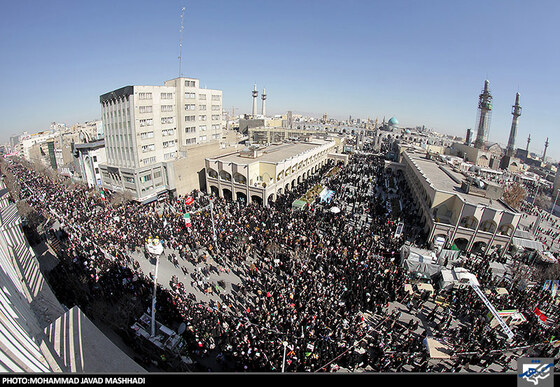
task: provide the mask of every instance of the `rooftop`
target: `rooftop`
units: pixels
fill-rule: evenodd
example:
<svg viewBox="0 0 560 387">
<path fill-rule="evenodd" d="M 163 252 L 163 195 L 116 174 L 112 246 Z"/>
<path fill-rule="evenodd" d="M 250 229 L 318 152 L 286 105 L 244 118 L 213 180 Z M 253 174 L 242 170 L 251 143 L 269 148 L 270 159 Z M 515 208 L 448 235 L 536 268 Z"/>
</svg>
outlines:
<svg viewBox="0 0 560 387">
<path fill-rule="evenodd" d="M 433 160 L 427 159 L 422 155 L 415 153 L 407 153 L 407 154 L 425 176 L 427 180 L 436 190 L 456 194 L 468 203 L 476 205 L 483 205 L 502 210 L 511 211 L 511 209 L 500 201 L 491 199 L 477 195 L 470 194 L 463 191 L 461 185 L 465 178 L 463 174 L 454 171 L 448 166 L 443 164 L 439 164 Z"/>
<path fill-rule="evenodd" d="M 330 142 L 318 139 L 314 139 L 308 142 L 285 143 L 277 145 L 273 145 L 266 147 L 257 148 L 258 153 L 256 157 L 250 157 L 242 156 L 242 151 L 231 154 L 225 155 L 210 159 L 229 163 L 231 162 L 237 164 L 250 164 L 258 162 L 278 163 L 299 155 Z"/>
</svg>

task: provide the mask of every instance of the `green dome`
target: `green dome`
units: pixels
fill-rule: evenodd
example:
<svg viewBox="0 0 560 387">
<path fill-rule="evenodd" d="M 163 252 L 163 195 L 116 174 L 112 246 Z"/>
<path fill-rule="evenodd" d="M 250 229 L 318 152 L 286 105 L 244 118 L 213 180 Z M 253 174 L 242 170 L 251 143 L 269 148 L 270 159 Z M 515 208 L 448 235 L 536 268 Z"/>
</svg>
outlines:
<svg viewBox="0 0 560 387">
<path fill-rule="evenodd" d="M 391 117 L 388 122 L 390 126 L 391 125 L 394 126 L 398 125 L 398 121 L 395 117 Z"/>
</svg>

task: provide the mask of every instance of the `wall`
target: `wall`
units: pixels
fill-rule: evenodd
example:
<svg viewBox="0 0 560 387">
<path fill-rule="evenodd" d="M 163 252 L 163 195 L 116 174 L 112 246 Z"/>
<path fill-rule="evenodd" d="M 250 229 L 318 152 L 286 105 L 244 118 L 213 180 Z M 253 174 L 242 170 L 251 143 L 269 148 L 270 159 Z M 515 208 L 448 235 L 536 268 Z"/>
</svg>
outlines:
<svg viewBox="0 0 560 387">
<path fill-rule="evenodd" d="M 237 150 L 235 146 L 227 146 L 222 148 L 219 142 L 211 142 L 211 143 L 196 145 L 186 149 L 187 156 L 177 160 L 169 164 L 171 170 L 169 171 L 170 187 L 176 188 L 176 195 L 185 195 L 196 189 L 201 190 L 205 190 L 205 179 L 204 174 L 205 162 L 205 158 L 210 158 L 234 152 Z"/>
</svg>

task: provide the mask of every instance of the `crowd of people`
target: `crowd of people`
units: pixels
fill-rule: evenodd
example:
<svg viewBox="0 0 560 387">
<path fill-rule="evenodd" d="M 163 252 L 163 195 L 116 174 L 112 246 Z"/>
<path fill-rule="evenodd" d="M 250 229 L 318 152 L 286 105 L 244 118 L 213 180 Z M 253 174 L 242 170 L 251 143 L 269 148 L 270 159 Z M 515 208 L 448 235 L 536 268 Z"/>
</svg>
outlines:
<svg viewBox="0 0 560 387">
<path fill-rule="evenodd" d="M 387 170 L 383 156 L 371 154 L 354 154 L 347 165 L 337 165 L 335 173 L 326 173 L 335 167 L 333 161 L 293 190 L 281 195 L 269 206 L 230 201 L 196 191 L 191 194 L 195 203 L 187 205 L 183 197 L 145 204 L 127 202 L 114 206 L 109 204 L 110 195 L 102 197 L 92 190 L 47 178 L 23 163 L 11 160 L 4 171 L 13 174 L 20 184 L 18 200 L 24 200 L 47 219 L 61 221 L 66 234 L 61 253 L 67 263 L 50 285 L 56 289 L 70 286 L 69 277 L 87 285 L 87 291 L 66 293 L 67 302 L 92 313 L 100 297 L 114 305 L 134 299 L 136 308 L 129 316 L 136 318 L 150 306 L 153 278 L 140 270 L 131 253 L 145 250 L 146 236 L 158 236 L 166 249 L 174 249 L 175 255 L 167 257 L 186 275 L 185 261 L 197 265 L 208 258 L 196 252 L 204 249 L 218 266 L 215 270 L 226 270 L 241 279 L 227 291 L 214 290 L 219 296 L 219 302 L 205 303 L 197 300 L 176 277 L 170 289 L 158 287 L 158 320 L 171 327 L 183 322 L 187 327 L 183 335 L 193 358 L 216 357 L 220 371 L 253 371 L 328 372 L 343 368 L 354 370 L 365 368 L 374 371 L 416 371 L 445 370 L 431 364 L 424 343 L 426 335 L 413 320 L 405 324 L 387 307 L 395 302 L 407 305 L 418 302 L 416 297 L 404 290 L 404 283 L 411 281 L 399 259 L 399 249 L 405 241 L 424 247 L 426 235 L 418 221 L 412 197 L 401 174 Z M 449 307 L 436 325 L 439 314 L 430 315 L 428 321 L 443 336 L 452 338 L 455 364 L 449 369 L 456 372 L 464 364 L 507 357 L 504 349 L 529 345 L 548 355 L 555 350 L 549 339 L 558 333 L 538 323 L 531 311 L 535 304 L 544 305 L 552 304 L 550 293 L 535 288 L 527 291 L 513 288 L 509 295 L 491 299 L 499 306 L 516 308 L 528 314 L 528 323 L 517 327 L 513 342 L 488 333 L 487 309 L 478 296 L 468 289 L 433 293 L 449 300 Z M 328 204 L 317 198 L 306 211 L 292 211 L 291 203 L 318 183 L 336 193 Z M 194 284 L 202 281 L 207 272 L 188 273 Z M 488 271 L 487 263 L 471 268 L 480 275 Z M 186 226 L 182 214 L 191 211 L 191 227 Z M 405 225 L 402 236 L 394 236 L 397 223 Z M 449 331 L 451 320 L 459 322 L 454 331 Z M 213 210 L 196 211 L 209 206 L 211 201 Z M 335 205 L 341 212 L 330 211 Z"/>
</svg>

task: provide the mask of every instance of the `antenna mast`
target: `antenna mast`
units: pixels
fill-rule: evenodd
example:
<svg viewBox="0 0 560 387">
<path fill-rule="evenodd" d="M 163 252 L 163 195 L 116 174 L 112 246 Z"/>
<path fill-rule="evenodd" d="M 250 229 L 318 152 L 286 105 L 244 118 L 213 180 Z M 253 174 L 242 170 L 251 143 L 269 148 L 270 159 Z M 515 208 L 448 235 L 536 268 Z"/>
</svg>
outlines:
<svg viewBox="0 0 560 387">
<path fill-rule="evenodd" d="M 184 17 L 185 7 L 182 7 L 181 17 L 180 36 L 180 41 L 179 46 L 180 50 L 178 60 L 179 58 L 179 77 L 182 77 L 182 42 L 184 26 Z"/>
</svg>

